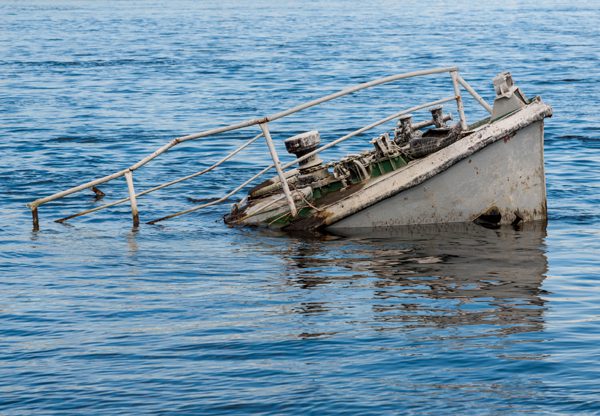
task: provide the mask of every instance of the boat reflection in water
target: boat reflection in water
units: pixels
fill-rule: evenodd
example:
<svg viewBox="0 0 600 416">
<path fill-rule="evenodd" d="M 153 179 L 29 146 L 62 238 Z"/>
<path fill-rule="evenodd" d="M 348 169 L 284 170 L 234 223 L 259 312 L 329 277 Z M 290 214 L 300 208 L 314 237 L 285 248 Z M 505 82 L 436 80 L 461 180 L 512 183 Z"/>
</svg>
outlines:
<svg viewBox="0 0 600 416">
<path fill-rule="evenodd" d="M 497 336 L 542 330 L 544 307 L 542 283 L 547 273 L 547 263 L 544 240 L 547 232 L 544 223 L 535 222 L 525 224 L 518 230 L 508 226 L 491 230 L 474 224 L 455 224 L 431 225 L 380 230 L 358 229 L 337 232 L 344 234 L 340 239 L 308 240 L 295 240 L 285 257 L 290 284 L 311 290 L 310 301 L 303 301 L 293 310 L 304 315 L 329 313 L 332 319 L 328 321 L 330 330 L 304 335 L 309 336 L 327 335 L 357 329 L 385 330 L 456 329 L 454 336 L 463 337 L 487 335 Z"/>
</svg>

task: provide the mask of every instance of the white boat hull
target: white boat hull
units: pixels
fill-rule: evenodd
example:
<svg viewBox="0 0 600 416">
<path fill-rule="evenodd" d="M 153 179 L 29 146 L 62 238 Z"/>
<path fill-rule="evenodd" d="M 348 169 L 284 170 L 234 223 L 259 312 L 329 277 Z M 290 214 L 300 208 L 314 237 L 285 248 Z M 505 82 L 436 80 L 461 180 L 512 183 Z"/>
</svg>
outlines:
<svg viewBox="0 0 600 416">
<path fill-rule="evenodd" d="M 499 224 L 513 223 L 524 221 L 544 220 L 547 214 L 543 150 L 543 121 L 540 120 L 521 129 L 514 136 L 496 141 L 455 164 L 446 170 L 415 186 L 405 190 L 345 218 L 327 227 L 331 230 L 346 228 L 376 227 L 473 221 L 486 212 L 496 212 L 500 214 Z"/>
</svg>

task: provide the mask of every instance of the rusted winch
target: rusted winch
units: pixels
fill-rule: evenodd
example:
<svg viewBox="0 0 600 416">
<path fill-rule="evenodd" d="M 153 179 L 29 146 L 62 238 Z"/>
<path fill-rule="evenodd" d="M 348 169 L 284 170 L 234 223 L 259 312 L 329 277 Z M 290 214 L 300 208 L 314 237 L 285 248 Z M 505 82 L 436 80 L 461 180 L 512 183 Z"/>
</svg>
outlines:
<svg viewBox="0 0 600 416">
<path fill-rule="evenodd" d="M 314 154 L 299 162 L 299 175 L 298 180 L 299 184 L 315 184 L 319 185 L 319 182 L 327 181 L 331 176 L 326 168 L 323 164 L 321 159 L 318 154 Z M 289 138 L 284 141 L 287 151 L 299 158 L 312 152 L 318 148 L 320 143 L 320 135 L 318 131 L 313 130 L 308 132 L 302 133 Z"/>
</svg>

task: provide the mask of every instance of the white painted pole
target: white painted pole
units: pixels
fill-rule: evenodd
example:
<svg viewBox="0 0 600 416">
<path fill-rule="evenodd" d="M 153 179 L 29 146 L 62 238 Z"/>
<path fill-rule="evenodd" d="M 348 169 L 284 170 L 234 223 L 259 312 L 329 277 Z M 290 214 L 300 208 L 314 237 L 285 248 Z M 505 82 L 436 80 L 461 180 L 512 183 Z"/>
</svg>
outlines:
<svg viewBox="0 0 600 416">
<path fill-rule="evenodd" d="M 137 204 L 136 196 L 134 188 L 132 172 L 127 170 L 124 175 L 127 183 L 132 215 L 134 228 L 139 226 L 139 214 Z"/>
<path fill-rule="evenodd" d="M 457 71 L 458 67 L 447 67 L 424 70 L 394 75 L 381 78 L 368 82 L 349 87 L 340 91 L 300 105 L 278 113 L 267 116 L 265 122 L 273 121 L 286 116 L 305 109 L 352 93 L 360 90 L 395 81 L 414 77 L 423 76 L 447 72 Z"/>
<path fill-rule="evenodd" d="M 283 191 L 286 197 L 293 218 L 297 215 L 297 210 L 284 173 L 271 137 L 268 127 L 266 123 L 260 125 L 267 143 L 274 165 L 280 180 L 282 184 Z"/>
</svg>

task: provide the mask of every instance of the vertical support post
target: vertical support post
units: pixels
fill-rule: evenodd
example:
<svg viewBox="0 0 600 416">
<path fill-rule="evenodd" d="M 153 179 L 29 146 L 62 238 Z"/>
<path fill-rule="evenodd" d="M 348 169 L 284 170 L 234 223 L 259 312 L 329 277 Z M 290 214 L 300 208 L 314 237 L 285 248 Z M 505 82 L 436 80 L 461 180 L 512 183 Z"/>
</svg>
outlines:
<svg viewBox="0 0 600 416">
<path fill-rule="evenodd" d="M 276 170 L 280 180 L 282 184 L 282 188 L 287 200 L 293 218 L 297 215 L 297 210 L 291 193 L 275 148 L 267 125 L 266 123 L 261 123 L 260 126 L 266 141 Z"/>
<path fill-rule="evenodd" d="M 139 224 L 139 214 L 137 204 L 136 196 L 134 188 L 132 173 L 131 171 L 127 171 L 124 175 L 127 183 L 130 202 L 133 221 L 133 226 L 138 228 Z"/>
<path fill-rule="evenodd" d="M 462 130 L 467 130 L 468 126 L 466 120 L 464 112 L 464 108 L 460 92 L 460 88 L 458 78 L 458 74 L 456 70 L 450 72 L 452 79 L 454 90 L 454 92 L 457 104 L 457 108 L 459 113 L 460 123 Z"/>
<path fill-rule="evenodd" d="M 33 231 L 39 231 L 39 225 L 38 208 L 36 207 L 31 209 L 32 213 L 33 225 Z"/>
</svg>

